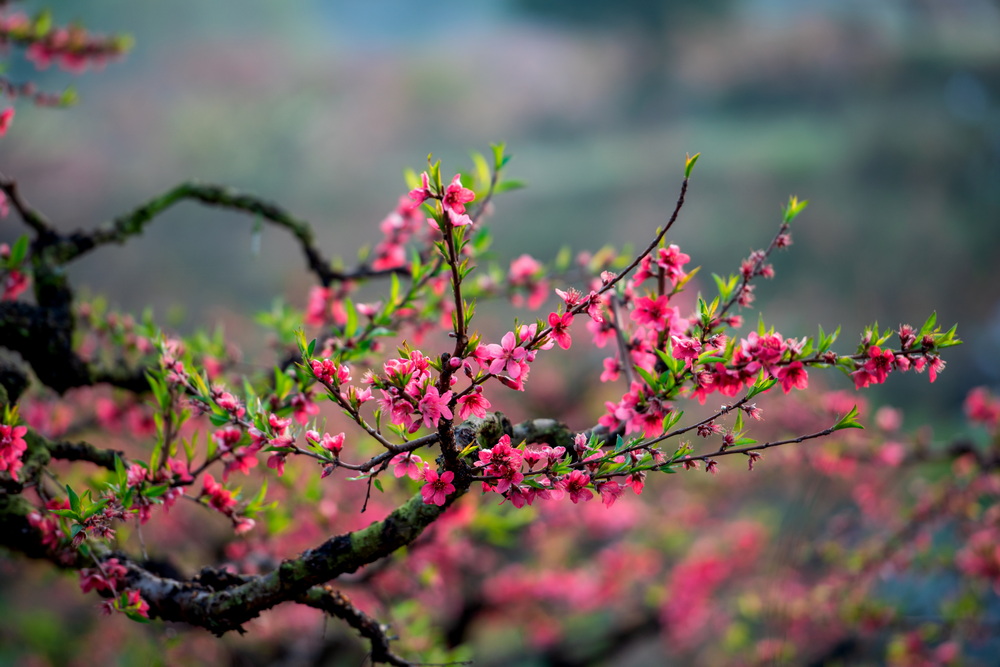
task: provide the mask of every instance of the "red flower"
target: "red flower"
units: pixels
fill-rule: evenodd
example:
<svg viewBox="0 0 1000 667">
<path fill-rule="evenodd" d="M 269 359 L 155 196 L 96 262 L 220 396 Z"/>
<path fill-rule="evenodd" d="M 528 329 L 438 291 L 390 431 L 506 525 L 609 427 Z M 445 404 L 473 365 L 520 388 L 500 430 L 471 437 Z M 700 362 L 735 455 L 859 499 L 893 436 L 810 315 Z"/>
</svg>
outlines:
<svg viewBox="0 0 1000 667">
<path fill-rule="evenodd" d="M 237 503 L 231 491 L 225 489 L 221 484 L 217 483 L 212 475 L 206 474 L 204 481 L 204 485 L 203 494 L 209 496 L 209 504 L 218 511 L 224 514 L 230 514 Z"/>
<path fill-rule="evenodd" d="M 483 395 L 483 390 L 481 386 L 476 386 L 472 392 L 458 399 L 459 409 L 459 419 L 463 420 L 467 419 L 470 415 L 474 415 L 480 418 L 485 418 L 486 412 L 492 405 Z"/>
<path fill-rule="evenodd" d="M 8 108 L 0 112 L 0 137 L 4 136 L 7 132 L 13 120 L 16 111 L 12 108 Z"/>
<path fill-rule="evenodd" d="M 395 477 L 400 478 L 406 476 L 415 480 L 419 480 L 421 476 L 421 469 L 423 465 L 422 459 L 418 456 L 412 453 L 402 453 L 395 456 L 389 463 L 395 467 L 393 473 Z"/>
<path fill-rule="evenodd" d="M 569 349 L 571 345 L 571 338 L 568 329 L 573 320 L 573 315 L 568 312 L 560 316 L 556 313 L 550 313 L 548 318 L 549 324 L 552 328 L 551 336 L 562 349 Z"/>
<path fill-rule="evenodd" d="M 0 424 L 0 471 L 7 471 L 13 479 L 17 480 L 17 472 L 23 465 L 21 458 L 27 447 L 24 436 L 27 432 L 27 426 L 16 426 Z"/>
<path fill-rule="evenodd" d="M 800 361 L 796 361 L 778 369 L 775 374 L 775 378 L 781 383 L 784 393 L 789 393 L 792 388 L 802 389 L 806 389 L 808 385 L 808 375 L 806 370 Z"/>
<path fill-rule="evenodd" d="M 437 471 L 429 467 L 424 470 L 425 485 L 421 489 L 421 494 L 425 504 L 433 504 L 441 507 L 445 504 L 447 496 L 456 490 L 452 482 L 454 478 L 454 473 L 450 471 L 446 471 L 438 475 Z"/>
<path fill-rule="evenodd" d="M 562 480 L 562 488 L 569 493 L 571 501 L 575 504 L 581 501 L 590 501 L 593 497 L 593 492 L 588 487 L 590 480 L 589 476 L 578 470 L 574 470 L 570 475 Z"/>
<path fill-rule="evenodd" d="M 444 209 L 451 214 L 452 224 L 459 225 L 454 218 L 463 216 L 466 212 L 464 204 L 475 200 L 475 193 L 471 190 L 462 186 L 460 179 L 460 175 L 456 174 L 451 182 L 446 188 L 441 201 Z"/>
<path fill-rule="evenodd" d="M 453 419 L 453 414 L 448 405 L 454 392 L 448 391 L 441 395 L 436 387 L 430 385 L 418 403 L 418 409 L 422 417 L 422 421 L 423 425 L 429 428 L 435 428 L 442 417 L 449 419 Z"/>
<path fill-rule="evenodd" d="M 411 190 L 409 194 L 410 199 L 417 205 L 421 204 L 424 201 L 431 196 L 428 173 L 426 171 L 420 174 L 421 182 L 421 187 Z"/>
<path fill-rule="evenodd" d="M 991 429 L 996 428 L 1000 423 L 1000 400 L 992 396 L 986 387 L 977 387 L 970 391 L 964 403 L 964 409 L 967 417 L 971 422 L 980 423 Z"/>
</svg>

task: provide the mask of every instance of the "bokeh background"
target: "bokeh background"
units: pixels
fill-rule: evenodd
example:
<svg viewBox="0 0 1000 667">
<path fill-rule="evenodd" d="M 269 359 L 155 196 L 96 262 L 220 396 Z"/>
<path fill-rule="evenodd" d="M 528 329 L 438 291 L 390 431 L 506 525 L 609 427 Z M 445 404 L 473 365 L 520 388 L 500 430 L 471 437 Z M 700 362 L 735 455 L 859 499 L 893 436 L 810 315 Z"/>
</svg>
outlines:
<svg viewBox="0 0 1000 667">
<path fill-rule="evenodd" d="M 378 241 L 377 225 L 406 189 L 401 173 L 434 152 L 449 174 L 468 166 L 468 152 L 504 140 L 515 157 L 509 173 L 530 187 L 499 197 L 489 224 L 495 233 L 494 260 L 505 266 L 523 251 L 548 261 L 565 245 L 578 250 L 645 242 L 673 207 L 686 153 L 702 152 L 683 217 L 670 234 L 707 274 L 735 272 L 741 259 L 773 236 L 782 205 L 792 193 L 812 202 L 794 229 L 795 246 L 776 260 L 777 279 L 758 286 L 758 304 L 767 322 L 791 337 L 844 326 L 841 349 L 850 349 L 864 324 L 920 323 L 933 310 L 968 343 L 947 353 L 948 368 L 933 388 L 924 376 L 899 375 L 867 395 L 872 404 L 889 403 L 907 410 L 906 428 L 930 425 L 941 440 L 961 431 L 961 401 L 972 386 L 1000 383 L 1000 13 L 1000 3 L 989 0 L 726 0 L 667 2 L 636 0 L 323 1 L 278 3 L 261 0 L 49 3 L 20 2 L 27 12 L 50 6 L 58 23 L 77 20 L 95 32 L 129 32 L 137 44 L 127 59 L 81 76 L 36 70 L 15 51 L 4 57 L 11 79 L 34 79 L 46 89 L 75 85 L 82 101 L 72 110 L 36 109 L 19 100 L 14 128 L 0 143 L 0 171 L 18 180 L 24 194 L 62 228 L 90 227 L 190 178 L 250 189 L 314 223 L 321 246 L 351 264 L 358 247 Z M 275 230 L 265 229 L 260 254 L 252 252 L 252 224 L 240 216 L 185 204 L 170 212 L 125 248 L 105 248 L 71 268 L 77 284 L 136 314 L 149 305 L 183 331 L 224 322 L 231 337 L 248 344 L 262 335 L 251 316 L 279 297 L 303 307 L 310 283 L 296 246 Z M 0 224 L 0 240 L 9 241 L 23 231 L 12 216 Z M 37 623 L 39 646 L 58 639 L 52 624 Z M 492 338 L 510 327 L 501 319 Z"/>
<path fill-rule="evenodd" d="M 795 231 L 795 247 L 777 261 L 778 279 L 757 289 L 764 317 L 790 336 L 843 325 L 848 346 L 865 323 L 918 323 L 935 308 L 944 324 L 957 322 L 967 345 L 948 355 L 948 370 L 932 392 L 923 376 L 896 378 L 883 396 L 948 428 L 966 388 L 1000 378 L 1000 261 L 1000 5 L 989 0 L 918 1 L 732 0 L 701 2 L 546 0 L 299 2 L 293 6 L 257 0 L 141 4 L 109 0 L 53 7 L 57 21 L 79 20 L 93 31 L 131 33 L 137 47 L 124 61 L 78 78 L 55 70 L 39 73 L 15 53 L 8 59 L 11 78 L 36 77 L 44 87 L 77 86 L 82 102 L 70 111 L 18 107 L 17 126 L 0 148 L 0 165 L 61 227 L 92 226 L 187 178 L 235 185 L 274 199 L 316 225 L 322 245 L 351 259 L 358 246 L 378 240 L 376 226 L 405 188 L 400 173 L 432 152 L 451 170 L 466 167 L 468 151 L 504 140 L 515 157 L 510 173 L 530 187 L 501 197 L 490 226 L 497 232 L 496 259 L 503 263 L 525 251 L 545 261 L 567 244 L 576 250 L 644 242 L 673 205 L 685 153 L 702 152 L 691 197 L 673 237 L 705 272 L 727 273 L 773 233 L 781 204 L 793 193 L 812 202 Z M 251 225 L 226 214 L 185 205 L 171 213 L 125 251 L 104 250 L 73 269 L 80 281 L 129 311 L 151 304 L 187 327 L 266 307 L 276 295 L 302 305 L 308 281 L 292 243 L 267 229 L 259 257 L 251 252 Z M 10 220 L 1 228 L 4 240 L 17 232 Z M 46 3 L 23 2 L 29 11 Z"/>
</svg>

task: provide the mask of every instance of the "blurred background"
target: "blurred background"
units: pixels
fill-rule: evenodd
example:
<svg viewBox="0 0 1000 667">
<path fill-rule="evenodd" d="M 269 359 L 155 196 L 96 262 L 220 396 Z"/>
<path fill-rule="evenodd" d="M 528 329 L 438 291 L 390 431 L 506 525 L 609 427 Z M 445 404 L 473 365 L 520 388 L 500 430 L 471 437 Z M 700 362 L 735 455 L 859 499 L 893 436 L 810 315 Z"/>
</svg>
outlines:
<svg viewBox="0 0 1000 667">
<path fill-rule="evenodd" d="M 93 226 L 188 178 L 228 184 L 271 198 L 316 225 L 321 246 L 351 264 L 357 247 L 378 241 L 377 225 L 404 191 L 403 168 L 420 168 L 428 152 L 444 160 L 446 174 L 469 167 L 468 152 L 504 140 L 515 157 L 508 175 L 528 182 L 529 188 L 500 197 L 489 224 L 496 234 L 495 257 L 503 266 L 523 251 L 547 261 L 565 244 L 576 250 L 645 242 L 673 206 L 686 153 L 702 152 L 686 209 L 671 236 L 708 274 L 735 272 L 741 259 L 773 236 L 781 205 L 791 193 L 812 202 L 794 230 L 795 246 L 776 260 L 777 280 L 758 286 L 758 303 L 767 322 L 791 337 L 843 325 L 842 349 L 851 349 L 863 324 L 919 324 L 934 309 L 945 326 L 956 322 L 967 344 L 947 354 L 948 369 L 932 389 L 924 376 L 895 377 L 875 398 L 917 409 L 947 437 L 968 387 L 1000 381 L 1000 264 L 995 258 L 1000 238 L 1000 5 L 994 1 L 732 0 L 661 2 L 654 0 L 480 0 L 274 3 L 256 0 L 140 4 L 109 0 L 52 6 L 57 23 L 77 20 L 94 32 L 130 32 L 137 46 L 125 60 L 77 77 L 53 69 L 39 73 L 15 51 L 7 59 L 12 79 L 34 78 L 46 89 L 75 84 L 82 102 L 72 110 L 34 109 L 18 101 L 16 125 L 0 147 L 0 171 L 19 180 L 25 195 L 63 228 Z M 296 248 L 276 230 L 265 229 L 261 255 L 251 253 L 251 224 L 230 214 L 184 204 L 123 250 L 106 248 L 73 268 L 78 283 L 137 313 L 148 303 L 186 328 L 227 320 L 236 334 L 277 295 L 304 306 L 309 281 Z M 0 229 L 4 241 L 21 232 L 12 217 Z M 51 3 L 23 2 L 28 13 Z"/>
</svg>

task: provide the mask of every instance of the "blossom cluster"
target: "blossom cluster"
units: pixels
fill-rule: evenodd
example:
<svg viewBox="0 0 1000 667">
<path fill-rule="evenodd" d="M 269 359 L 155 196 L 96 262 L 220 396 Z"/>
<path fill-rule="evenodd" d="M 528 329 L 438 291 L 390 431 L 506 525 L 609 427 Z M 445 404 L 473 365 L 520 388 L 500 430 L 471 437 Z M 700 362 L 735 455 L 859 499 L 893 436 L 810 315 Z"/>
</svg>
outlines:
<svg viewBox="0 0 1000 667">
<path fill-rule="evenodd" d="M 46 69 L 54 62 L 64 70 L 74 73 L 84 72 L 88 67 L 100 68 L 108 61 L 122 55 L 130 46 L 129 39 L 122 37 L 108 37 L 92 35 L 80 26 L 58 27 L 51 26 L 51 16 L 45 11 L 33 19 L 21 12 L 7 12 L 0 7 L 0 47 L 10 43 L 27 45 L 25 56 L 39 69 Z"/>
</svg>

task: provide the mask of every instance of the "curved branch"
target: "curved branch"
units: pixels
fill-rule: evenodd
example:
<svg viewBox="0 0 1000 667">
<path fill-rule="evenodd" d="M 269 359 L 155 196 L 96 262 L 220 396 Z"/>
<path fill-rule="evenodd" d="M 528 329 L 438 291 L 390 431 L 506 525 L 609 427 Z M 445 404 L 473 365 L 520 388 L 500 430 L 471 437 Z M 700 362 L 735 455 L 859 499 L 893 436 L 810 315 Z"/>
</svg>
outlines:
<svg viewBox="0 0 1000 667">
<path fill-rule="evenodd" d="M 124 243 L 129 237 L 139 235 L 154 218 L 182 200 L 193 200 L 208 205 L 250 213 L 291 233 L 299 242 L 308 267 L 325 287 L 336 281 L 400 273 L 408 276 L 408 269 L 374 270 L 364 265 L 351 272 L 337 271 L 331 268 L 330 261 L 323 257 L 316 245 L 312 228 L 308 222 L 296 218 L 276 204 L 232 188 L 193 182 L 185 182 L 90 232 L 76 231 L 50 247 L 50 256 L 56 264 L 66 264 L 100 246 L 112 243 Z"/>
<path fill-rule="evenodd" d="M 16 181 L 7 178 L 0 174 L 0 191 L 4 192 L 25 223 L 34 230 L 42 238 L 53 237 L 57 234 L 44 215 L 30 206 L 20 193 Z"/>
<path fill-rule="evenodd" d="M 50 248 L 50 256 L 56 264 L 66 264 L 100 246 L 112 243 L 122 244 L 130 237 L 140 235 L 153 219 L 177 203 L 188 199 L 198 201 L 204 204 L 242 211 L 256 215 L 271 223 L 288 230 L 299 242 L 309 267 L 326 286 L 335 279 L 336 275 L 314 245 L 313 232 L 308 223 L 297 219 L 275 204 L 231 188 L 189 182 L 185 182 L 158 196 L 90 232 L 76 231 Z"/>
<path fill-rule="evenodd" d="M 315 608 L 342 620 L 371 643 L 371 662 L 388 664 L 400 667 L 409 667 L 414 664 L 394 654 L 390 648 L 390 639 L 387 633 L 389 628 L 356 607 L 346 595 L 328 586 L 318 586 L 310 589 L 296 600 L 301 604 Z"/>
<path fill-rule="evenodd" d="M 284 602 L 298 599 L 311 588 L 385 557 L 414 540 L 469 488 L 467 483 L 449 496 L 443 506 L 425 504 L 421 495 L 416 495 L 381 521 L 361 530 L 333 537 L 316 548 L 305 551 L 297 558 L 285 561 L 276 569 L 266 574 L 249 578 L 243 583 L 217 591 L 209 589 L 196 582 L 182 582 L 157 576 L 133 563 L 129 563 L 126 585 L 139 590 L 143 598 L 150 605 L 149 616 L 171 621 L 180 621 L 205 628 L 219 635 L 235 630 L 264 611 Z"/>
<path fill-rule="evenodd" d="M 115 458 L 117 457 L 126 462 L 125 454 L 121 451 L 108 449 L 101 449 L 85 441 L 73 442 L 55 442 L 45 441 L 44 443 L 47 448 L 52 459 L 71 461 L 80 461 L 89 462 L 109 470 L 115 470 Z"/>
</svg>

